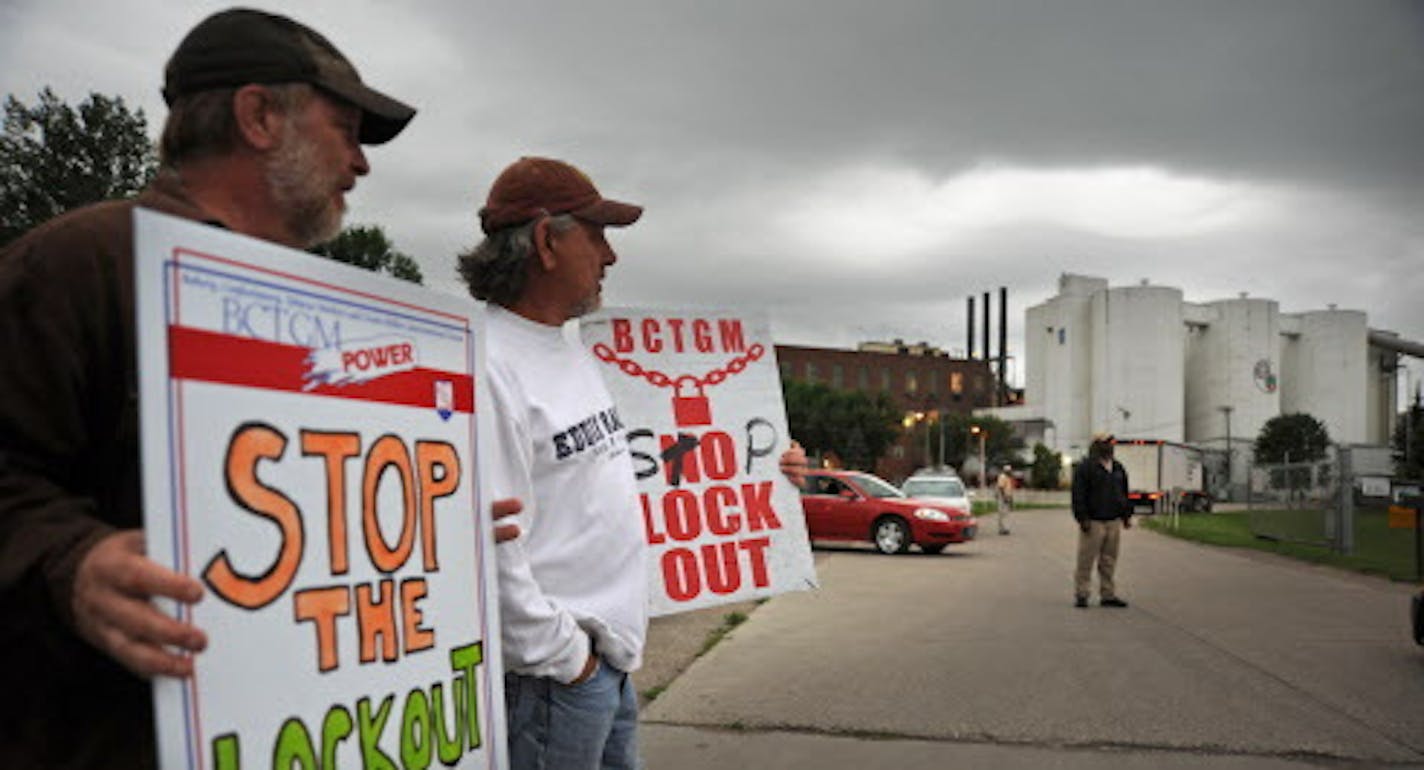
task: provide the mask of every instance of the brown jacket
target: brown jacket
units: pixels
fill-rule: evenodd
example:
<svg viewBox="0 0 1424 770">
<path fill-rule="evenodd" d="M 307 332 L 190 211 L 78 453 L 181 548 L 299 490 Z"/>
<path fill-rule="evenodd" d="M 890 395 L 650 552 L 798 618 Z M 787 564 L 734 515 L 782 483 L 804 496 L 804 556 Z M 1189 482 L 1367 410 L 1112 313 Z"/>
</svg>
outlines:
<svg viewBox="0 0 1424 770">
<path fill-rule="evenodd" d="M 173 178 L 161 177 L 135 200 L 102 203 L 71 212 L 36 228 L 0 252 L 0 618 L 0 767 L 91 768 L 138 768 L 154 766 L 154 732 L 150 686 L 76 636 L 70 603 L 76 565 L 94 543 L 111 532 L 143 525 L 140 505 L 132 211 L 136 205 L 207 222 Z"/>
</svg>

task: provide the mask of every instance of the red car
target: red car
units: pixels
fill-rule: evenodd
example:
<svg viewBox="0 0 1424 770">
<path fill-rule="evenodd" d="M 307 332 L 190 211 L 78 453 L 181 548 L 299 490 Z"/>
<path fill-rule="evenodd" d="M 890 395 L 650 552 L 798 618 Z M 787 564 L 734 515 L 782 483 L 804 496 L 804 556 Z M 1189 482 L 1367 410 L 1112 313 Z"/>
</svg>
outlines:
<svg viewBox="0 0 1424 770">
<path fill-rule="evenodd" d="M 940 553 L 948 544 L 967 542 L 975 537 L 978 523 L 967 508 L 909 498 L 884 480 L 865 472 L 813 470 L 808 472 L 802 491 L 802 502 L 810 535 L 813 540 L 871 541 L 883 554 L 905 553 L 913 543 L 927 553 Z"/>
</svg>

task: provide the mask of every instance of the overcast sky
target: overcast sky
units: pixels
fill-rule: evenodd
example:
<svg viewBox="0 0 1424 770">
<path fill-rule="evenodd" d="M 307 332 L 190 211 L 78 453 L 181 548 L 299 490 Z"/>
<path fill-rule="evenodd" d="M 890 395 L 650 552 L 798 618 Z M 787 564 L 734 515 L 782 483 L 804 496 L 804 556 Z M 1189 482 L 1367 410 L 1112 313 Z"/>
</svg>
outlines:
<svg viewBox="0 0 1424 770">
<path fill-rule="evenodd" d="M 401 249 L 419 259 L 430 287 L 463 292 L 453 269 L 454 254 L 478 240 L 475 212 L 499 169 L 524 153 L 566 158 L 588 171 L 606 195 L 646 205 L 644 220 L 611 238 L 621 257 L 604 289 L 607 303 L 767 309 L 778 342 L 836 347 L 895 337 L 963 349 L 966 296 L 1008 286 L 1012 353 L 1021 352 L 1023 310 L 1051 296 L 1063 271 L 1180 287 L 1190 302 L 1249 295 L 1276 299 L 1287 313 L 1336 305 L 1369 312 L 1370 326 L 1424 340 L 1424 2 L 1397 0 L 763 0 L 345 1 L 290 3 L 280 10 L 322 31 L 356 63 L 367 82 L 421 109 L 403 136 L 368 153 L 374 170 L 356 189 L 348 222 L 381 224 Z M 94 90 L 144 108 L 154 135 L 165 113 L 159 94 L 163 64 L 187 29 L 222 4 L 149 0 L 0 0 L 0 91 L 31 101 L 45 84 L 73 103 Z"/>
</svg>

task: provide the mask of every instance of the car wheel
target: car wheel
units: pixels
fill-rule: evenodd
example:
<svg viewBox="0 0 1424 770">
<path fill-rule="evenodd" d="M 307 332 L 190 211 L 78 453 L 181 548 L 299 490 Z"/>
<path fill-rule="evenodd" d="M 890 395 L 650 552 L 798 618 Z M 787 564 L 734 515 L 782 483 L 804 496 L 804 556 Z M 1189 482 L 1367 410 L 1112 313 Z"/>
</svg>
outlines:
<svg viewBox="0 0 1424 770">
<path fill-rule="evenodd" d="M 885 516 L 877 521 L 872 532 L 872 540 L 879 551 L 886 554 L 898 554 L 907 551 L 911 543 L 910 531 L 905 521 L 897 517 L 891 516 Z"/>
<path fill-rule="evenodd" d="M 946 546 L 945 544 L 935 544 L 933 545 L 922 545 L 921 548 L 924 553 L 932 555 L 941 553 L 945 550 Z"/>
</svg>

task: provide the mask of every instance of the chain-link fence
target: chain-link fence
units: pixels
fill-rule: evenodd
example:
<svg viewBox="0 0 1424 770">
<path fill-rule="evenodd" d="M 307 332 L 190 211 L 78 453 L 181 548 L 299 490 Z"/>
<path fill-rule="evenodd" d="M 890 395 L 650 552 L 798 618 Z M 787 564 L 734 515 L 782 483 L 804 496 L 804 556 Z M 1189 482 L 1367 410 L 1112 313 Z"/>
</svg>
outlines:
<svg viewBox="0 0 1424 770">
<path fill-rule="evenodd" d="M 1250 470 L 1247 490 L 1252 532 L 1257 536 L 1281 541 L 1330 546 L 1337 546 L 1341 529 L 1339 517 L 1339 475 L 1335 456 L 1322 461 L 1255 465 Z"/>
<path fill-rule="evenodd" d="M 1361 567 L 1400 579 L 1424 579 L 1418 522 L 1412 512 L 1424 483 L 1392 476 L 1387 453 L 1381 458 L 1378 447 L 1334 447 L 1319 461 L 1252 465 L 1248 475 L 1248 506 L 1251 531 L 1260 538 L 1318 547 L 1348 557 Z"/>
</svg>

